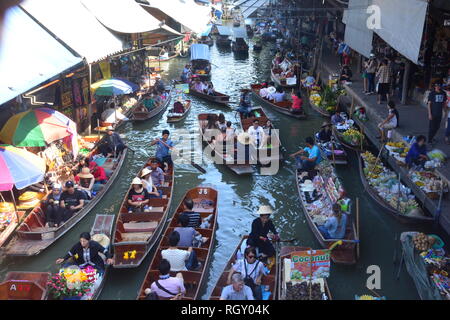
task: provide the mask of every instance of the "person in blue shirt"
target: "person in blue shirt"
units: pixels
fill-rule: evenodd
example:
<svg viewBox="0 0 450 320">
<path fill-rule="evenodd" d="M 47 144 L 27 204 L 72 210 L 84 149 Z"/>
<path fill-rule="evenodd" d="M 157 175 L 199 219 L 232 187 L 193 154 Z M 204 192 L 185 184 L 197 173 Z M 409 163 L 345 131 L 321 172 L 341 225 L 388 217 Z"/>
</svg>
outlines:
<svg viewBox="0 0 450 320">
<path fill-rule="evenodd" d="M 415 143 L 413 143 L 413 144 L 408 152 L 405 160 L 408 167 L 410 167 L 414 164 L 420 166 L 424 166 L 425 162 L 429 160 L 426 154 L 426 137 L 422 135 L 421 135 L 419 136 L 418 136 Z"/>
<path fill-rule="evenodd" d="M 164 167 L 164 163 L 167 163 L 168 167 L 173 165 L 172 159 L 170 154 L 170 150 L 173 149 L 174 144 L 169 138 L 170 133 L 169 130 L 163 130 L 162 135 L 162 139 L 156 139 L 151 142 L 152 146 L 156 144 L 157 144 L 156 154 L 155 156 L 162 166 Z"/>
<path fill-rule="evenodd" d="M 328 218 L 324 225 L 317 227 L 322 234 L 325 239 L 344 239 L 345 235 L 347 220 L 347 215 L 341 211 L 341 207 L 338 203 L 334 203 L 332 208 L 333 212 L 332 216 Z"/>
<path fill-rule="evenodd" d="M 290 157 L 295 157 L 297 164 L 297 168 L 302 170 L 306 170 L 308 171 L 313 169 L 321 161 L 321 157 L 319 148 L 315 145 L 312 137 L 307 137 L 305 140 L 307 148 L 302 148 L 297 152 L 290 155 Z M 303 155 L 299 156 L 301 154 L 305 154 L 306 152 L 307 156 Z"/>
</svg>

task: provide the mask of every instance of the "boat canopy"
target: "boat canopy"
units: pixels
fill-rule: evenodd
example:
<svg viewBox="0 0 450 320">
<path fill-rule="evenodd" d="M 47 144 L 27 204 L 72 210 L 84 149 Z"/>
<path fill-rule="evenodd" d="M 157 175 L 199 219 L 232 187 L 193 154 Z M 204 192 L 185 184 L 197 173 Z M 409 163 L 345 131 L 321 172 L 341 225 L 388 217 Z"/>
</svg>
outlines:
<svg viewBox="0 0 450 320">
<path fill-rule="evenodd" d="M 247 31 L 245 27 L 242 27 L 238 28 L 233 28 L 233 36 L 236 38 L 241 38 L 245 39 L 248 38 L 247 35 Z"/>
<path fill-rule="evenodd" d="M 209 46 L 205 44 L 192 44 L 190 48 L 191 54 L 191 61 L 194 60 L 205 60 L 210 61 L 210 53 Z"/>
<path fill-rule="evenodd" d="M 216 26 L 217 30 L 219 34 L 219 35 L 224 36 L 231 36 L 232 34 L 231 29 L 229 27 L 223 26 Z"/>
</svg>

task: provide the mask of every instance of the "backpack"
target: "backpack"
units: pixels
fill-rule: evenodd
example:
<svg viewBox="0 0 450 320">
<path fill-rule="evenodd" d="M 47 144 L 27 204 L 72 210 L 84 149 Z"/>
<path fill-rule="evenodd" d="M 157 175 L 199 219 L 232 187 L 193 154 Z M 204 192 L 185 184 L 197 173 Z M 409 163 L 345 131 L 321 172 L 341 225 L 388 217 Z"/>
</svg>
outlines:
<svg viewBox="0 0 450 320">
<path fill-rule="evenodd" d="M 252 277 L 250 276 L 256 271 L 257 267 L 260 262 L 258 259 L 256 262 L 256 264 L 254 268 L 250 274 L 247 273 L 246 263 L 246 259 L 245 258 L 243 259 L 244 263 L 244 268 L 245 272 L 244 283 L 247 286 L 252 290 L 255 300 L 260 300 L 262 299 L 262 295 L 260 286 L 256 285 Z"/>
</svg>

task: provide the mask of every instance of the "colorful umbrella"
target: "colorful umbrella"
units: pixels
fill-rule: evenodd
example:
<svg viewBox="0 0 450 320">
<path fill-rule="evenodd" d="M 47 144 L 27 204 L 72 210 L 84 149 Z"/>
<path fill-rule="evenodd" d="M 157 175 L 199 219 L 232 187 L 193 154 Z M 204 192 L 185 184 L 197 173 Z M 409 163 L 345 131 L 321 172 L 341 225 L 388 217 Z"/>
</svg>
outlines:
<svg viewBox="0 0 450 320">
<path fill-rule="evenodd" d="M 55 110 L 48 108 L 38 108 L 19 113 L 10 118 L 6 123 L 0 132 L 0 140 L 4 143 L 22 147 L 44 147 L 54 141 L 70 136 L 76 139 L 76 124 L 66 116 Z"/>
<path fill-rule="evenodd" d="M 137 90 L 138 90 L 139 86 L 127 80 L 118 78 L 112 78 L 105 80 L 101 80 L 91 85 L 91 89 L 94 90 L 96 95 L 101 96 L 114 96 L 118 95 L 129 94 Z"/>
<path fill-rule="evenodd" d="M 46 169 L 45 160 L 32 153 L 25 150 L 8 145 L 0 145 L 0 191 L 4 191 L 11 190 L 15 184 L 17 189 L 22 189 L 28 186 L 39 182 L 43 180 Z"/>
</svg>

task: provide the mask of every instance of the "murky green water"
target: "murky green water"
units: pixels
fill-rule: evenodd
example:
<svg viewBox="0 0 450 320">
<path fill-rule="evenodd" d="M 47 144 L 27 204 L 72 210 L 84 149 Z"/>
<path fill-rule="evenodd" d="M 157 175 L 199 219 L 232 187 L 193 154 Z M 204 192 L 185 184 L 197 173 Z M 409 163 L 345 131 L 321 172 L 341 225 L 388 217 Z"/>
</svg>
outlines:
<svg viewBox="0 0 450 320">
<path fill-rule="evenodd" d="M 266 108 L 266 112 L 280 132 L 284 155 L 286 159 L 276 176 L 257 176 L 239 177 L 225 167 L 208 162 L 202 164 L 208 173 L 202 174 L 190 165 L 176 165 L 174 196 L 172 203 L 171 214 L 187 190 L 203 183 L 213 184 L 219 192 L 219 212 L 215 246 L 207 283 L 203 290 L 203 299 L 208 298 L 230 255 L 239 241 L 241 236 L 248 233 L 255 213 L 260 204 L 270 204 L 276 211 L 274 219 L 283 239 L 298 238 L 297 244 L 320 248 L 308 227 L 301 209 L 293 175 L 293 160 L 286 157 L 303 143 L 305 137 L 313 134 L 324 120 L 310 109 L 308 121 L 298 121 Z M 329 283 L 334 299 L 353 299 L 355 294 L 371 294 L 365 287 L 368 275 L 365 270 L 371 265 L 378 265 L 381 269 L 381 288 L 378 293 L 390 299 L 419 299 L 413 283 L 406 271 L 396 280 L 397 267 L 393 264 L 395 234 L 412 229 L 402 225 L 382 211 L 367 197 L 359 180 L 356 158 L 352 153 L 351 164 L 338 170 L 347 191 L 352 199 L 359 198 L 361 206 L 361 258 L 355 267 L 333 265 Z M 78 239 L 79 234 L 90 229 L 97 213 L 116 213 L 132 178 L 144 163 L 146 156 L 138 149 L 143 148 L 150 154 L 155 153 L 149 142 L 167 128 L 176 136 L 176 129 L 197 130 L 196 114 L 204 112 L 223 112 L 228 120 L 236 122 L 235 113 L 230 109 L 219 107 L 192 97 L 193 107 L 186 119 L 180 123 L 172 125 L 166 123 L 166 113 L 145 123 L 134 125 L 128 122 L 120 132 L 127 136 L 128 145 L 137 151 L 134 155 L 130 153 L 113 187 L 89 215 L 54 245 L 36 257 L 26 258 L 4 258 L 0 265 L 1 279 L 9 271 L 57 271 L 55 260 L 64 254 Z M 236 57 L 230 52 L 220 52 L 215 46 L 211 48 L 213 66 L 212 79 L 217 90 L 231 95 L 234 102 L 238 100 L 240 88 L 258 80 L 268 79 L 273 47 L 266 47 L 259 53 L 250 52 L 247 57 Z M 153 251 L 138 269 L 111 270 L 100 299 L 135 299 L 151 259 Z M 163 65 L 167 70 L 165 79 L 178 78 L 183 66 L 189 60 L 179 58 Z"/>
</svg>

